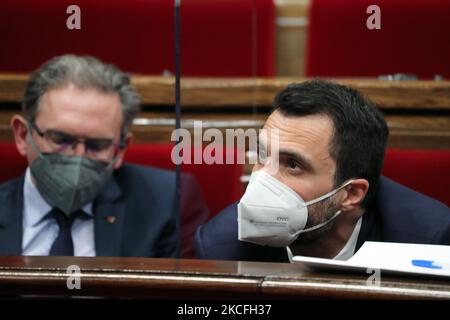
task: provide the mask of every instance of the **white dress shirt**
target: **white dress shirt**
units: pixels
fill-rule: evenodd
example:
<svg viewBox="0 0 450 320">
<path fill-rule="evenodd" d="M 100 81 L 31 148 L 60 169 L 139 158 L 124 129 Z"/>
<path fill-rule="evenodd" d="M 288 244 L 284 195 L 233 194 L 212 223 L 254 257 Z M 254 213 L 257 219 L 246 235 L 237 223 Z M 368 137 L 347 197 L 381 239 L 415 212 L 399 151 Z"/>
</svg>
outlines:
<svg viewBox="0 0 450 320">
<path fill-rule="evenodd" d="M 32 181 L 30 169 L 27 168 L 25 177 L 23 194 L 24 198 L 23 207 L 23 226 L 22 255 L 29 256 L 47 256 L 59 232 L 59 227 L 55 219 L 48 216 L 48 214 L 53 208 L 45 201 Z M 73 224 L 71 230 L 74 248 L 74 256 L 96 256 L 95 247 L 93 209 L 93 204 L 90 203 L 81 208 L 91 219 L 76 219 Z"/>
<path fill-rule="evenodd" d="M 356 247 L 357 241 L 361 226 L 362 222 L 362 217 L 360 217 L 357 222 L 351 235 L 349 239 L 345 245 L 341 250 L 333 259 L 336 260 L 348 260 L 354 255 Z M 286 248 L 290 263 L 291 262 L 293 262 L 292 257 L 293 259 L 293 254 L 291 250 L 288 245 Z"/>
</svg>

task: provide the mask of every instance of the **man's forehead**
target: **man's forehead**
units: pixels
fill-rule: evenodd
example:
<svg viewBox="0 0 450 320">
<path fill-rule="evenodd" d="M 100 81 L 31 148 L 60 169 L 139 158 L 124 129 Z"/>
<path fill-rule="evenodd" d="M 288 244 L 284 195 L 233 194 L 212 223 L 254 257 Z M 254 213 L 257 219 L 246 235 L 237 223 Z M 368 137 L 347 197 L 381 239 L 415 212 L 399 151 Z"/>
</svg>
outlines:
<svg viewBox="0 0 450 320">
<path fill-rule="evenodd" d="M 310 167 L 309 172 L 317 172 L 319 175 L 329 173 L 333 174 L 336 165 L 335 161 L 330 154 L 330 146 L 333 130 L 333 125 L 331 119 L 325 115 L 291 116 L 285 116 L 276 110 L 268 119 L 264 127 L 269 131 L 276 129 L 278 133 L 278 146 L 280 156 L 283 155 L 296 159 L 303 159 L 302 164 L 305 167 Z"/>
<path fill-rule="evenodd" d="M 106 135 L 120 127 L 122 122 L 122 113 L 120 104 L 120 100 L 117 93 L 106 93 L 94 88 L 80 88 L 70 84 L 62 86 L 50 88 L 42 97 L 36 119 L 45 124 L 47 128 L 85 136 Z"/>
<path fill-rule="evenodd" d="M 320 144 L 328 148 L 333 132 L 333 124 L 331 120 L 327 115 L 321 114 L 302 116 L 296 116 L 292 115 L 286 116 L 277 110 L 270 115 L 263 128 L 272 130 L 275 129 L 278 131 L 280 138 L 280 144 L 289 143 L 296 143 L 310 145 Z"/>
<path fill-rule="evenodd" d="M 39 110 L 40 112 L 43 108 L 45 111 L 58 112 L 79 111 L 87 114 L 92 113 L 106 111 L 110 114 L 116 112 L 121 112 L 120 99 L 117 93 L 107 93 L 94 88 L 80 88 L 71 84 L 67 85 L 49 88 L 43 95 L 39 103 Z"/>
</svg>

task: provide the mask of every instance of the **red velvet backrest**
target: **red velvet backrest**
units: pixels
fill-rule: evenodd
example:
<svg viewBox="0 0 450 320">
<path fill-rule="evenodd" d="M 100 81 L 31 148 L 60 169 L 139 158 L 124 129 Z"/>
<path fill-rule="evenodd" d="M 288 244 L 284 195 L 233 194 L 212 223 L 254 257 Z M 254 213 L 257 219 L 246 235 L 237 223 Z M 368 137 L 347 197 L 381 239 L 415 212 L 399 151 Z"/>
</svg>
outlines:
<svg viewBox="0 0 450 320">
<path fill-rule="evenodd" d="M 243 173 L 243 169 L 242 165 L 232 164 L 214 164 L 210 165 L 204 164 L 182 164 L 181 171 L 192 173 L 197 180 L 202 190 L 207 205 L 210 211 L 210 216 L 214 216 L 230 204 L 238 200 L 242 194 L 242 186 L 240 179 Z M 129 162 L 134 163 L 168 169 L 175 170 L 175 165 L 171 159 L 171 152 L 174 145 L 170 144 L 153 145 L 147 144 L 136 145 L 131 145 L 126 154 L 125 160 Z M 192 161 L 195 154 L 192 151 Z"/>
<path fill-rule="evenodd" d="M 201 164 L 182 164 L 182 171 L 192 173 L 195 177 L 201 188 L 211 216 L 215 215 L 228 205 L 239 199 L 242 194 L 242 186 L 240 179 L 243 170 L 242 165 L 225 165 L 215 164 L 211 165 Z M 175 170 L 175 166 L 171 160 L 171 152 L 173 145 L 169 144 L 156 145 L 152 144 L 134 144 L 129 147 L 126 154 L 125 161 L 143 165 Z M 25 158 L 20 156 L 14 144 L 10 143 L 0 143 L 0 183 L 4 182 L 19 176 L 23 173 L 27 165 Z"/>
<path fill-rule="evenodd" d="M 2 50 L 0 50 L 0 72 L 30 72 L 52 57 L 66 53 L 94 55 L 104 61 L 115 64 L 124 70 L 135 73 L 160 75 L 165 70 L 175 73 L 174 56 L 174 1 L 166 0 L 105 0 L 101 1 L 85 0 L 1 0 L 0 5 L 0 35 Z M 239 76 L 274 76 L 275 28 L 275 8 L 273 0 L 190 0 L 181 2 L 181 54 L 182 76 L 214 76 L 218 77 Z M 77 4 L 81 10 L 81 30 L 69 30 L 66 26 L 66 19 L 71 15 L 66 13 L 67 6 Z"/>
<path fill-rule="evenodd" d="M 383 174 L 390 178 L 415 190 L 437 199 L 450 206 L 450 151 L 426 150 L 407 150 L 387 149 L 385 160 Z M 182 165 L 182 171 L 190 172 L 197 178 L 210 211 L 211 215 L 215 215 L 222 209 L 231 203 L 239 199 L 243 191 L 240 184 L 239 179 L 242 174 L 242 166 L 234 165 Z M 170 169 L 175 169 L 169 156 L 173 145 L 131 145 L 125 159 L 130 162 Z M 18 153 L 14 145 L 10 143 L 0 143 L 0 183 L 21 175 L 26 167 L 26 161 Z"/>
<path fill-rule="evenodd" d="M 421 78 L 433 78 L 436 73 L 450 78 L 450 1 L 446 0 L 331 0 L 312 0 L 309 19 L 307 51 L 307 76 L 353 77 L 378 76 L 383 74 L 404 73 L 412 73 Z M 366 21 L 369 16 L 366 12 L 368 5 L 378 5 L 381 10 L 381 30 L 369 30 L 366 26 Z"/>
<path fill-rule="evenodd" d="M 24 172 L 27 166 L 27 162 L 26 158 L 22 157 L 18 152 L 15 144 L 11 143 L 0 143 L 0 184 L 7 181 L 15 178 L 21 176 Z"/>
<path fill-rule="evenodd" d="M 383 171 L 384 175 L 411 188 L 441 201 L 450 207 L 450 151 L 446 150 L 411 150 L 387 149 Z"/>
</svg>

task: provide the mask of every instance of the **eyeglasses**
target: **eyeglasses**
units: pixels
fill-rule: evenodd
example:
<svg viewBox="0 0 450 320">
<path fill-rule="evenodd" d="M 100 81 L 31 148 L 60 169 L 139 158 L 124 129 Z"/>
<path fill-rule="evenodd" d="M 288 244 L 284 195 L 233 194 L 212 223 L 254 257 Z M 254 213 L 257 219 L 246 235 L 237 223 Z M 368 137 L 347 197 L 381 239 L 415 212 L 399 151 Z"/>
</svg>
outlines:
<svg viewBox="0 0 450 320">
<path fill-rule="evenodd" d="M 115 144 L 112 139 L 94 138 L 81 138 L 62 132 L 56 130 L 52 130 L 42 131 L 33 121 L 30 126 L 36 131 L 38 135 L 46 140 L 50 146 L 54 148 L 56 152 L 63 152 L 69 149 L 74 149 L 79 143 L 83 143 L 85 148 L 86 153 L 97 155 L 108 151 L 115 147 L 123 148 L 123 134 L 121 134 L 120 144 Z"/>
</svg>

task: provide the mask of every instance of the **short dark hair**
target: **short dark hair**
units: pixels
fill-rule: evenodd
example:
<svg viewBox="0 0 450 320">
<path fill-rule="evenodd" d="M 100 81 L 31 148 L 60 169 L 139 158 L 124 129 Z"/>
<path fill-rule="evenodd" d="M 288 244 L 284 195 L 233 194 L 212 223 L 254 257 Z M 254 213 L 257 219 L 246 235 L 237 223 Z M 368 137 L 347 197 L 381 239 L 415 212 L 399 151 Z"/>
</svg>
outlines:
<svg viewBox="0 0 450 320">
<path fill-rule="evenodd" d="M 304 116 L 318 114 L 325 114 L 332 120 L 334 128 L 330 148 L 330 155 L 336 162 L 336 170 L 334 179 L 335 187 L 352 178 L 363 178 L 369 181 L 369 190 L 361 205 L 364 209 L 373 201 L 376 195 L 380 175 L 382 169 L 389 130 L 381 112 L 358 91 L 349 87 L 326 81 L 317 79 L 300 83 L 293 83 L 277 94 L 274 101 L 274 110 L 278 110 L 285 116 Z"/>
</svg>

